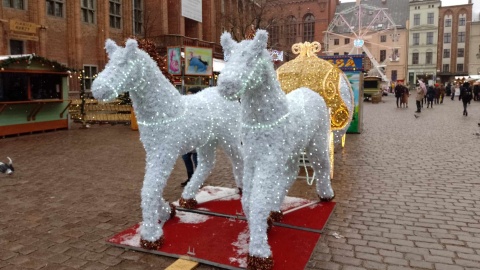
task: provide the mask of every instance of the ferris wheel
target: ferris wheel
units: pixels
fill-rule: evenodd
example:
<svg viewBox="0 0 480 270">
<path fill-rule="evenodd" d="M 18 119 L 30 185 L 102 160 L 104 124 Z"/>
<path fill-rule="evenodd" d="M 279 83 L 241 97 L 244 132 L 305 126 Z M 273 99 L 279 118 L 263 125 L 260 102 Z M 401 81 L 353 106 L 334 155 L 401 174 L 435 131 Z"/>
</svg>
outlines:
<svg viewBox="0 0 480 270">
<path fill-rule="evenodd" d="M 360 54 L 365 53 L 371 61 L 374 68 L 384 81 L 389 81 L 384 72 L 384 69 L 389 61 L 399 61 L 399 47 L 395 46 L 398 40 L 397 26 L 389 14 L 388 9 L 370 6 L 365 4 L 358 4 L 352 7 L 335 14 L 334 18 L 329 25 L 324 37 L 325 53 L 330 56 L 335 53 L 342 54 L 347 51 L 350 54 Z M 371 52 L 371 49 L 382 50 L 382 48 L 387 52 L 388 56 L 385 55 L 383 61 L 379 62 Z M 345 42 L 340 45 L 339 38 L 344 38 Z M 353 38 L 353 42 L 346 42 L 346 40 L 350 41 Z"/>
</svg>

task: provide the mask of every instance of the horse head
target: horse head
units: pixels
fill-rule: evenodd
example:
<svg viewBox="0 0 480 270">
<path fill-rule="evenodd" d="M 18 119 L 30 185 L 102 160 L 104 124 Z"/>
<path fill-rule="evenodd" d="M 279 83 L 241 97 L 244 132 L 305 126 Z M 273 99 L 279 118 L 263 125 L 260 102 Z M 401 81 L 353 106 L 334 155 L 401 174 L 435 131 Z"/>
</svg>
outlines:
<svg viewBox="0 0 480 270">
<path fill-rule="evenodd" d="M 233 40 L 230 33 L 226 32 L 221 35 L 221 43 L 227 63 L 221 73 L 218 80 L 219 90 L 224 97 L 228 99 L 239 99 L 246 91 L 257 88 L 264 80 L 262 71 L 265 70 L 265 65 L 271 62 L 271 57 L 266 49 L 268 37 L 268 33 L 264 30 L 257 30 L 253 40 L 244 40 L 239 43 Z"/>
<path fill-rule="evenodd" d="M 119 46 L 112 40 L 108 39 L 105 46 L 109 59 L 109 61 L 102 72 L 100 72 L 92 84 L 92 93 L 97 100 L 110 101 L 116 98 L 121 93 L 129 91 L 135 91 L 146 83 L 145 73 L 149 62 L 144 59 L 151 59 L 145 51 L 138 49 L 138 44 L 136 40 L 132 39 L 127 40 L 125 48 Z"/>
</svg>

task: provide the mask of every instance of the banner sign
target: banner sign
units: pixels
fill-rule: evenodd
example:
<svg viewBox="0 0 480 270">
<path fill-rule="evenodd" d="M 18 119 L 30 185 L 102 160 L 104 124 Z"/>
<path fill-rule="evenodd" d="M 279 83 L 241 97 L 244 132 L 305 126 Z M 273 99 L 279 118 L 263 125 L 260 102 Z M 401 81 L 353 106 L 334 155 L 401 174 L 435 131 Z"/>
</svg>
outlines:
<svg viewBox="0 0 480 270">
<path fill-rule="evenodd" d="M 325 60 L 331 63 L 339 68 L 343 71 L 364 71 L 363 68 L 363 63 L 364 55 L 359 54 L 361 55 L 344 55 L 324 56 L 320 56 L 320 58 Z"/>
<path fill-rule="evenodd" d="M 32 23 L 22 21 L 14 20 L 10 20 L 10 30 L 12 31 L 26 33 L 32 34 L 36 34 L 37 33 L 37 29 L 39 26 L 39 25 Z"/>
<path fill-rule="evenodd" d="M 168 55 L 167 61 L 168 69 L 168 73 L 174 75 L 181 75 L 181 48 L 179 47 L 168 47 L 167 50 L 167 57 Z"/>
<path fill-rule="evenodd" d="M 211 48 L 194 47 L 190 47 L 186 46 L 185 49 L 185 75 L 200 75 L 211 76 L 213 69 L 213 53 Z"/>
<path fill-rule="evenodd" d="M 202 22 L 202 0 L 181 0 L 181 10 L 182 16 L 199 22 Z"/>
</svg>

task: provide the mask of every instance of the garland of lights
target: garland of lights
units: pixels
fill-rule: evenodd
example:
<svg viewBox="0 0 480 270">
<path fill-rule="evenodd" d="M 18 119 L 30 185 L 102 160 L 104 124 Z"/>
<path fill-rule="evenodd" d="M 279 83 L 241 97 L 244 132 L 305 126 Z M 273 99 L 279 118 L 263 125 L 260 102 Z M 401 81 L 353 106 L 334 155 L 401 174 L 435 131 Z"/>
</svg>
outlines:
<svg viewBox="0 0 480 270">
<path fill-rule="evenodd" d="M 0 60 L 0 69 L 4 69 L 9 67 L 10 65 L 19 64 L 23 62 L 25 62 L 28 66 L 32 61 L 41 63 L 42 65 L 53 66 L 51 67 L 60 71 L 69 72 L 77 72 L 77 70 L 68 67 L 53 60 L 50 60 L 46 58 L 33 54 L 28 56 L 20 57 L 13 57 L 15 58 L 10 57 L 4 60 Z"/>
<path fill-rule="evenodd" d="M 162 73 L 157 65 L 147 53 L 139 49 L 136 40 L 128 39 L 124 48 L 118 46 L 111 40 L 107 40 L 105 47 L 110 59 L 103 71 L 99 73 L 92 85 L 92 93 L 99 100 L 111 100 L 117 97 L 119 92 L 128 91 L 130 95 L 139 125 L 140 138 L 146 153 L 146 170 L 141 194 L 142 200 L 141 204 L 143 220 L 140 227 L 141 247 L 155 249 L 162 245 L 164 236 L 162 227 L 165 221 L 169 219 L 175 210 L 161 197 L 167 180 L 179 155 L 197 149 L 199 163 L 189 183 L 183 190 L 181 201 L 195 202 L 195 195 L 215 165 L 215 152 L 218 146 L 223 148 L 232 162 L 233 173 L 237 187 L 242 188 L 243 154 L 241 144 L 240 103 L 225 100 L 218 92 L 216 87 L 207 88 L 194 95 L 181 95 Z"/>
<path fill-rule="evenodd" d="M 224 33 L 221 37 L 221 44 L 225 52 L 229 54 L 228 60 L 218 79 L 219 92 L 227 99 L 235 99 L 240 97 L 242 109 L 243 142 L 245 154 L 244 187 L 242 198 L 242 207 L 247 218 L 250 234 L 248 264 L 248 269 L 271 269 L 273 265 L 272 253 L 268 243 L 267 228 L 267 221 L 272 212 L 278 212 L 288 190 L 298 175 L 300 154 L 305 148 L 316 174 L 317 181 L 316 190 L 321 200 L 331 200 L 335 196 L 330 181 L 329 145 L 330 129 L 330 116 L 328 107 L 321 96 L 307 88 L 301 88 L 287 95 L 283 92 L 277 79 L 270 56 L 266 48 L 268 33 L 258 29 L 253 40 L 245 40 L 239 43 L 235 42 L 229 33 Z"/>
</svg>

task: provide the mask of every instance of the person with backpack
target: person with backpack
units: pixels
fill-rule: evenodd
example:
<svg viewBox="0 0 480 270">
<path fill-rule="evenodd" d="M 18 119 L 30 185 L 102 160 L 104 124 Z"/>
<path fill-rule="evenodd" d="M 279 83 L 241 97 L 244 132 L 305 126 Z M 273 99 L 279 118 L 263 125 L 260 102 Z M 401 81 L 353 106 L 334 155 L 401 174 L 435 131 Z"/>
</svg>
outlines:
<svg viewBox="0 0 480 270">
<path fill-rule="evenodd" d="M 467 108 L 468 104 L 470 104 L 471 101 L 473 96 L 472 91 L 472 90 L 469 83 L 467 82 L 466 82 L 462 85 L 460 93 L 460 98 L 462 101 L 464 110 L 463 113 L 464 116 L 468 116 Z"/>
</svg>

